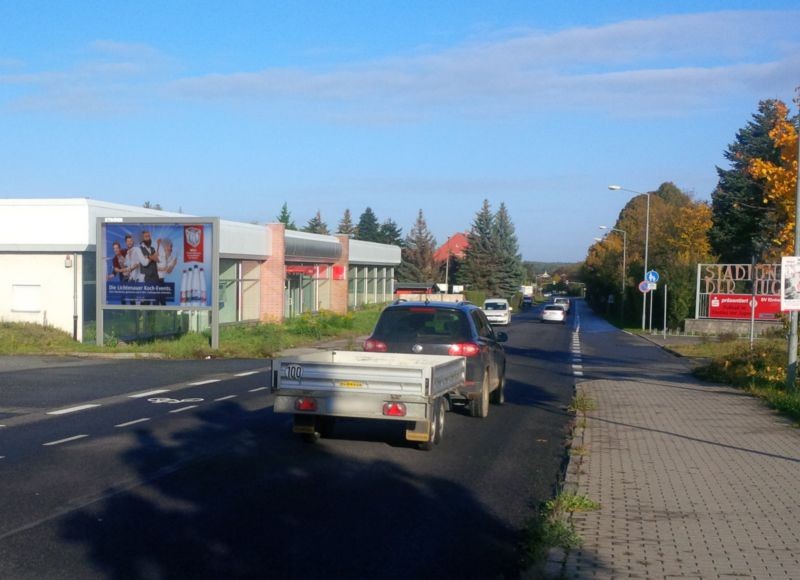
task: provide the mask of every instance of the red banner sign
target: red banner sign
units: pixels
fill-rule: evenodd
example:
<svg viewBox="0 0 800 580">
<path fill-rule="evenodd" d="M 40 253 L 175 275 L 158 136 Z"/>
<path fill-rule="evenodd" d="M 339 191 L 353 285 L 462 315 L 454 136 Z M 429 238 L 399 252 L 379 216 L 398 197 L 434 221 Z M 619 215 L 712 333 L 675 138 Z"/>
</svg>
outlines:
<svg viewBox="0 0 800 580">
<path fill-rule="evenodd" d="M 738 319 L 751 319 L 751 301 L 754 297 L 748 294 L 709 294 L 709 318 Z M 780 313 L 780 295 L 756 295 L 755 320 L 772 320 L 777 318 Z"/>
<path fill-rule="evenodd" d="M 204 260 L 204 229 L 202 225 L 186 225 L 184 228 L 184 262 L 198 262 L 202 263 Z"/>
</svg>

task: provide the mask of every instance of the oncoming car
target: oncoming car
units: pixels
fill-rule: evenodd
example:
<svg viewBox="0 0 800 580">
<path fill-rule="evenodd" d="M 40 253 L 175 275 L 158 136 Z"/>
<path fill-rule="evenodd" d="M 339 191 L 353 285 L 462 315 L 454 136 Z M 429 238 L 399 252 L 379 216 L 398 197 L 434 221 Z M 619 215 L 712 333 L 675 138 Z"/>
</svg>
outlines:
<svg viewBox="0 0 800 580">
<path fill-rule="evenodd" d="M 502 404 L 504 400 L 506 357 L 502 344 L 509 338 L 502 332 L 495 332 L 481 309 L 472 303 L 420 302 L 406 302 L 392 304 L 383 310 L 372 334 L 365 342 L 363 350 L 371 352 L 410 353 L 418 354 L 463 356 L 466 360 L 465 386 L 456 393 L 452 399 L 466 403 L 472 416 L 487 417 L 490 403 Z"/>
<path fill-rule="evenodd" d="M 508 325 L 511 321 L 511 314 L 512 308 L 507 300 L 502 298 L 489 298 L 484 301 L 483 307 L 483 311 L 491 324 L 496 325 Z"/>
<path fill-rule="evenodd" d="M 559 322 L 563 324 L 566 322 L 567 313 L 563 304 L 546 304 L 541 312 L 540 318 L 542 322 Z"/>
</svg>

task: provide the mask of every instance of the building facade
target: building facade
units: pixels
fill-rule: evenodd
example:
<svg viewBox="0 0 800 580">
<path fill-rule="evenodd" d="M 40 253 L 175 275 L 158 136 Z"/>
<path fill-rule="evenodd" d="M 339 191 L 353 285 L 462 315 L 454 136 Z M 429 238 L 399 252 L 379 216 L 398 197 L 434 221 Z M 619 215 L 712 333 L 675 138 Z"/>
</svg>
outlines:
<svg viewBox="0 0 800 580">
<path fill-rule="evenodd" d="M 394 290 L 394 271 L 400 260 L 400 247 L 352 240 L 344 236 L 329 236 L 286 230 L 283 224 L 259 225 L 219 220 L 219 323 L 228 324 L 262 321 L 279 322 L 306 312 L 329 310 L 339 313 L 368 304 L 391 301 Z M 71 333 L 76 340 L 93 340 L 96 320 L 98 267 L 113 276 L 112 256 L 97 256 L 97 225 L 98 219 L 130 218 L 146 223 L 148 219 L 185 218 L 192 216 L 81 198 L 77 199 L 0 199 L 0 321 L 31 322 L 58 327 Z M 104 332 L 123 339 L 177 334 L 191 327 L 204 328 L 203 314 L 188 312 L 139 312 L 132 310 L 106 310 L 103 314 Z"/>
</svg>

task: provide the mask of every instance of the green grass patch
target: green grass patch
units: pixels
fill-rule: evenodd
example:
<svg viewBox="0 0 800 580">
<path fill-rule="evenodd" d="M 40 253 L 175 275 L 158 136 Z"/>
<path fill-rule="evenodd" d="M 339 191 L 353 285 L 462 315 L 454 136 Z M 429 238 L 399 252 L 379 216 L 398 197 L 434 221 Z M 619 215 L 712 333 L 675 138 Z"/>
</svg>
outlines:
<svg viewBox="0 0 800 580">
<path fill-rule="evenodd" d="M 561 492 L 554 498 L 539 506 L 534 517 L 529 520 L 525 532 L 525 539 L 522 547 L 523 557 L 522 565 L 526 568 L 542 564 L 546 559 L 548 551 L 552 548 L 559 548 L 567 551 L 575 549 L 582 545 L 583 539 L 577 532 L 569 515 L 576 512 L 592 511 L 598 509 L 600 505 L 586 496 L 567 492 Z"/>
<path fill-rule="evenodd" d="M 790 390 L 786 388 L 788 358 L 785 340 L 770 340 L 756 343 L 751 351 L 748 344 L 736 343 L 727 353 L 714 357 L 709 364 L 697 368 L 694 372 L 698 377 L 712 381 L 726 383 L 739 388 L 765 401 L 768 405 L 796 421 L 800 421 L 800 393 L 798 389 Z"/>
<path fill-rule="evenodd" d="M 220 328 L 220 346 L 218 350 L 211 350 L 208 331 L 201 333 L 187 333 L 173 339 L 160 339 L 138 343 L 124 343 L 111 336 L 104 347 L 74 341 L 69 333 L 54 328 L 28 323 L 0 322 L 0 355 L 60 355 L 76 353 L 159 353 L 167 358 L 180 359 L 203 358 L 209 356 L 231 358 L 260 358 L 269 357 L 288 348 L 313 344 L 321 340 L 349 338 L 348 348 L 357 348 L 356 337 L 368 334 L 372 329 L 382 308 L 378 306 L 371 306 L 361 310 L 341 315 L 325 311 L 314 314 L 305 314 L 288 321 L 284 324 L 264 323 L 249 325 L 224 326 Z"/>
</svg>

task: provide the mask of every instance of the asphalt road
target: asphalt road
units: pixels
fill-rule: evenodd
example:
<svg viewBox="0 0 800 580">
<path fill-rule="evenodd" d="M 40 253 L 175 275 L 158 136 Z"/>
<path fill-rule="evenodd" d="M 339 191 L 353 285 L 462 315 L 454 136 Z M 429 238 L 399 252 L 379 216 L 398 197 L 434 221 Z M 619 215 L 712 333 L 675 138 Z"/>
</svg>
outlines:
<svg viewBox="0 0 800 580">
<path fill-rule="evenodd" d="M 539 324 L 530 311 L 516 316 L 509 331 L 506 405 L 491 407 L 488 419 L 472 418 L 457 410 L 448 414 L 442 443 L 431 452 L 422 452 L 404 441 L 402 426 L 380 422 L 340 421 L 333 436 L 310 446 L 291 433 L 291 417 L 272 413 L 267 361 L 108 361 L 42 358 L 0 359 L 0 574 L 0 578 L 497 578 L 517 576 L 521 533 L 533 505 L 551 497 L 564 457 L 563 444 L 570 418 L 565 410 L 574 392 L 570 348 L 574 315 L 566 326 Z"/>
</svg>

